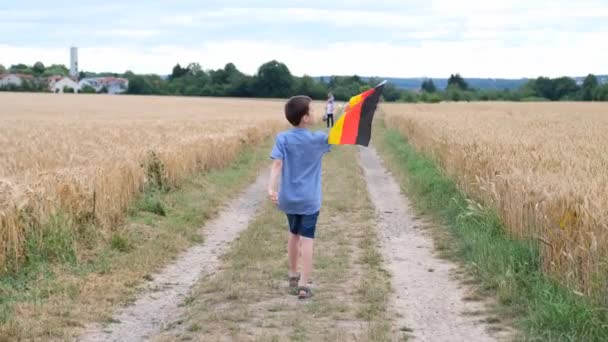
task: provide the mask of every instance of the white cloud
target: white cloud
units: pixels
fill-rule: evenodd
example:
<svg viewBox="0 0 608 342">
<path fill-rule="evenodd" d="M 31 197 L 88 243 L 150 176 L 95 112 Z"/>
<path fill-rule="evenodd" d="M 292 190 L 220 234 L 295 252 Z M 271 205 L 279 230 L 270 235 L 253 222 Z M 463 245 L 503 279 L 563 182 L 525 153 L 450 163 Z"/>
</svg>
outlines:
<svg viewBox="0 0 608 342">
<path fill-rule="evenodd" d="M 431 16 L 419 15 L 413 12 L 397 12 L 348 9 L 344 10 L 313 8 L 266 8 L 244 7 L 235 7 L 233 8 L 225 8 L 195 13 L 174 15 L 161 19 L 161 23 L 190 26 L 207 25 L 211 22 L 222 23 L 227 26 L 237 23 L 281 23 L 287 25 L 295 23 L 322 23 L 344 28 L 363 27 L 372 27 L 378 29 L 388 28 L 393 29 L 415 29 L 434 20 Z"/>
<path fill-rule="evenodd" d="M 147 38 L 152 37 L 159 34 L 161 31 L 154 29 L 109 29 L 105 30 L 98 30 L 93 33 L 97 35 L 108 36 L 113 36 L 135 38 Z"/>
<path fill-rule="evenodd" d="M 0 9 L 0 16 L 3 20 L 14 21 L 12 22 L 21 21 L 30 21 L 40 19 L 51 18 L 55 13 L 54 11 L 38 10 L 32 10 L 10 9 Z"/>
<path fill-rule="evenodd" d="M 521 29 L 529 27 L 560 27 L 565 19 L 582 20 L 592 18 L 608 20 L 608 6 L 594 2 L 538 1 L 534 2 L 519 0 L 491 1 L 463 0 L 459 1 L 445 0 L 433 0 L 429 9 L 414 7 L 410 9 L 405 7 L 398 11 L 366 9 L 342 9 L 295 7 L 231 7 L 171 15 L 160 19 L 163 24 L 188 25 L 196 26 L 209 24 L 209 22 L 223 23 L 228 26 L 237 23 L 282 23 L 287 25 L 295 23 L 317 23 L 349 28 L 368 27 L 379 29 L 411 29 L 417 31 L 428 29 L 429 26 L 445 26 L 451 22 L 463 23 L 470 29 Z"/>
<path fill-rule="evenodd" d="M 116 0 L 109 0 L 103 15 L 112 19 L 105 26 L 70 13 L 63 16 L 61 34 L 45 29 L 48 17 L 62 12 L 54 11 L 0 10 L 0 15 L 13 21 L 0 23 L 0 34 L 8 38 L 0 48 L 1 63 L 10 64 L 21 62 L 32 63 L 39 59 L 46 63 L 68 63 L 69 54 L 67 49 L 71 43 L 81 45 L 80 64 L 85 70 L 121 72 L 128 69 L 138 72 L 169 73 L 175 63 L 200 62 L 205 68 L 218 68 L 231 61 L 247 73 L 254 73 L 261 63 L 274 59 L 285 62 L 295 74 L 349 74 L 395 76 L 445 76 L 458 71 L 467 76 L 503 77 L 576 75 L 607 72 L 608 50 L 600 47 L 608 32 L 608 8 L 604 0 L 567 1 L 563 0 L 523 0 L 479 1 L 473 0 L 387 1 L 373 2 L 358 0 L 353 2 L 328 4 L 315 0 L 265 2 L 267 7 L 260 7 L 251 1 L 227 1 L 206 10 L 198 3 L 189 8 L 152 3 L 147 7 L 129 2 L 129 10 Z M 30 30 L 23 40 L 10 32 Z M 295 35 L 299 44 L 290 43 Z"/>
<path fill-rule="evenodd" d="M 168 74 L 175 63 L 201 62 L 204 68 L 219 68 L 232 61 L 243 71 L 252 74 L 262 63 L 275 59 L 286 63 L 295 75 L 310 74 L 314 75 L 343 74 L 413 77 L 423 76 L 443 77 L 458 71 L 466 77 L 523 77 L 575 75 L 585 75 L 590 72 L 605 72 L 605 62 L 608 58 L 608 51 L 593 49 L 603 34 L 598 34 L 576 42 L 567 47 L 542 47 L 538 46 L 506 47 L 495 41 L 475 40 L 464 42 L 424 42 L 418 47 L 406 47 L 376 42 L 345 42 L 312 48 L 303 48 L 281 42 L 261 41 L 220 41 L 208 42 L 197 47 L 157 46 L 144 49 L 131 48 L 95 47 L 80 49 L 80 66 L 86 70 L 123 72 L 128 69 L 141 73 L 155 73 Z M 25 62 L 31 64 L 41 57 L 24 58 L 24 56 L 44 56 L 44 64 L 59 63 L 68 64 L 68 49 L 37 49 L 0 46 L 3 55 L 8 63 Z M 581 51 L 594 51 L 589 54 Z"/>
</svg>

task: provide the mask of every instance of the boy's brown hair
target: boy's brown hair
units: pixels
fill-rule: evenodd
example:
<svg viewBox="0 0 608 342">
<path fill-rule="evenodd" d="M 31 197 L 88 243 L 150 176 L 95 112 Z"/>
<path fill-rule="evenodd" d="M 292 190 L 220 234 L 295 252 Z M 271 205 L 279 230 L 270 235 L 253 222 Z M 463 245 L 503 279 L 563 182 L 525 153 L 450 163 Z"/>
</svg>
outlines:
<svg viewBox="0 0 608 342">
<path fill-rule="evenodd" d="M 310 110 L 310 104 L 312 100 L 310 97 L 303 95 L 298 95 L 290 98 L 285 105 L 285 115 L 287 120 L 294 126 L 298 126 L 300 123 L 303 116 L 309 114 Z"/>
</svg>

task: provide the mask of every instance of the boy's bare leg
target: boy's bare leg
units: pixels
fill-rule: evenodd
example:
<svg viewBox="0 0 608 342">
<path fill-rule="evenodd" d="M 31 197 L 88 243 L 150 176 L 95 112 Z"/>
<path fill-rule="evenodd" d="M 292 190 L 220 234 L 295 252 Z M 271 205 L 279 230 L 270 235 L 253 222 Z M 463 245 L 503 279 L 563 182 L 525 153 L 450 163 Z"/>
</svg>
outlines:
<svg viewBox="0 0 608 342">
<path fill-rule="evenodd" d="M 297 274 L 298 259 L 300 247 L 300 239 L 299 235 L 296 235 L 289 232 L 288 245 L 289 270 L 289 276 L 292 277 L 296 276 Z"/>
<path fill-rule="evenodd" d="M 304 237 L 300 237 L 301 242 L 302 254 L 302 270 L 300 279 L 299 286 L 307 286 L 310 277 L 312 272 L 313 248 L 314 243 L 314 239 Z"/>
</svg>

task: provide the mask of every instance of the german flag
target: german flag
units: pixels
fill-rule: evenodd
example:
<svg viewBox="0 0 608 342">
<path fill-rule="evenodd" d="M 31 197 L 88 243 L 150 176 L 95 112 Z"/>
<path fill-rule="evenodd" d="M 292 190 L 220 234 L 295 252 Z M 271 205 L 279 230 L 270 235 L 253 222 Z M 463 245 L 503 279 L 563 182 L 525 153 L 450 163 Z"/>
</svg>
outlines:
<svg viewBox="0 0 608 342">
<path fill-rule="evenodd" d="M 345 112 L 337 121 L 334 127 L 330 130 L 328 142 L 335 145 L 355 144 L 364 146 L 368 146 L 371 136 L 371 132 L 372 122 L 375 111 L 386 81 L 382 81 L 378 86 L 353 97 L 349 101 L 348 106 Z"/>
</svg>

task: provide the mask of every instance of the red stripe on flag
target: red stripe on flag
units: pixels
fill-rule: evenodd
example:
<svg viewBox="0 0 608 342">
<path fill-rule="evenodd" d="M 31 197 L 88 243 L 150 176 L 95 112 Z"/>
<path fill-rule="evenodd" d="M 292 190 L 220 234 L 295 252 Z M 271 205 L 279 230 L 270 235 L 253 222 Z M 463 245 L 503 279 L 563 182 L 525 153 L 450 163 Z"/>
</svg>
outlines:
<svg viewBox="0 0 608 342">
<path fill-rule="evenodd" d="M 340 144 L 354 144 L 357 136 L 361 112 L 361 108 L 364 101 L 360 101 L 354 108 L 352 108 L 349 114 L 345 119 L 344 125 L 342 130 L 342 134 Z"/>
<path fill-rule="evenodd" d="M 375 88 L 372 88 L 362 93 L 361 95 L 364 101 L 369 95 L 370 95 L 374 93 L 375 92 Z"/>
<path fill-rule="evenodd" d="M 361 100 L 353 108 L 349 108 L 349 112 L 345 119 L 341 137 L 340 144 L 355 144 L 357 138 L 361 113 L 362 106 L 368 96 L 374 93 L 375 89 L 373 88 L 361 94 Z"/>
</svg>

